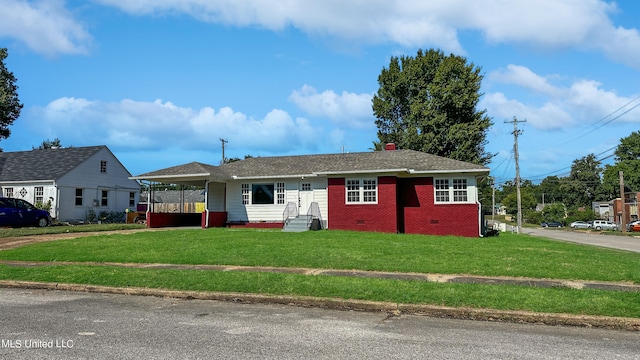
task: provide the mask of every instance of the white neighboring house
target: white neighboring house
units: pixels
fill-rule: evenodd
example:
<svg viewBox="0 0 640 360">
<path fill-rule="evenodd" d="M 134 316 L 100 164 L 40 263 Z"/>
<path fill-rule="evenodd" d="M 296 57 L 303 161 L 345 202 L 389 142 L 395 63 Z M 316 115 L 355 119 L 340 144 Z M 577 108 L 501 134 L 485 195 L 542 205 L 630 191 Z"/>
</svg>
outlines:
<svg viewBox="0 0 640 360">
<path fill-rule="evenodd" d="M 99 146 L 59 148 L 14 152 L 0 152 L 0 188 L 2 196 L 24 199 L 34 204 L 51 202 L 51 216 L 60 221 L 84 221 L 92 209 L 97 216 L 101 212 L 124 212 L 127 208 L 135 210 L 139 198 L 140 187 L 137 181 L 128 178 L 132 176 L 128 171 L 105 145 Z"/>
</svg>

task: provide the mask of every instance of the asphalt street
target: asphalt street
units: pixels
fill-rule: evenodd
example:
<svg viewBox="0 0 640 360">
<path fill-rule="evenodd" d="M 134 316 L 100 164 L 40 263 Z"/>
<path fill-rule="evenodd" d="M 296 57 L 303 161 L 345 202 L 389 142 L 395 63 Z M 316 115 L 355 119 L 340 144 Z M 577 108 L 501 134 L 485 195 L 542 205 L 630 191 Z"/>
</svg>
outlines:
<svg viewBox="0 0 640 360">
<path fill-rule="evenodd" d="M 575 231 L 565 229 L 547 228 L 523 228 L 522 233 L 526 234 L 571 242 L 610 248 L 635 252 L 640 252 L 640 237 L 630 236 L 622 236 L 597 232 Z"/>
<path fill-rule="evenodd" d="M 243 304 L 228 302 L 193 300 L 139 296 L 17 289 L 0 289 L 0 307 L 2 314 L 0 325 L 0 358 L 23 359 L 248 359 L 563 359 L 637 359 L 640 355 L 640 333 L 604 329 L 441 319 L 417 316 L 307 308 L 283 305 Z"/>
</svg>

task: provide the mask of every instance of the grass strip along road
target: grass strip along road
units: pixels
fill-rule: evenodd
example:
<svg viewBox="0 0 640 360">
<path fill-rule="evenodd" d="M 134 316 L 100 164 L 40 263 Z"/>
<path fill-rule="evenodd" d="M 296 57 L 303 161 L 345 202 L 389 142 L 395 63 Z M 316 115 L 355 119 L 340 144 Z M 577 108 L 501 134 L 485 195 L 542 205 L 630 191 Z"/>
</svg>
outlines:
<svg viewBox="0 0 640 360">
<path fill-rule="evenodd" d="M 478 276 L 617 282 L 640 285 L 640 254 L 560 242 L 523 235 L 507 234 L 489 238 L 469 238 L 337 231 L 325 231 L 298 233 L 244 229 L 193 229 L 185 230 L 147 231 L 129 234 L 110 234 L 33 244 L 0 252 L 0 260 L 35 262 L 53 262 L 37 266 L 22 266 L 0 265 L 0 279 L 9 280 L 194 291 L 225 292 L 392 302 L 400 304 L 425 304 L 441 306 L 636 318 L 640 318 L 640 291 L 611 291 L 560 287 L 544 288 L 526 286 L 427 282 L 408 279 L 310 275 L 295 273 L 255 271 L 207 271 L 190 269 L 142 268 L 98 265 L 94 263 L 124 263 L 247 266 L 392 272 L 424 274 L 462 274 Z"/>
</svg>

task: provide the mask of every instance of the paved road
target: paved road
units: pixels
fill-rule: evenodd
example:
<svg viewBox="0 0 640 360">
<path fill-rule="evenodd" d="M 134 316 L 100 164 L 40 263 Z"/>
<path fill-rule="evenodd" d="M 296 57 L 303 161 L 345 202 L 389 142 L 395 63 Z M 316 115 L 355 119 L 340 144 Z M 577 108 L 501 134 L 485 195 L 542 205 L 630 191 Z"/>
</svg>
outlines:
<svg viewBox="0 0 640 360">
<path fill-rule="evenodd" d="M 625 236 L 621 236 L 610 234 L 591 233 L 579 231 L 573 231 L 565 229 L 535 228 L 524 228 L 522 232 L 523 234 L 527 234 L 572 242 L 611 248 L 636 252 L 640 252 L 640 237 Z"/>
<path fill-rule="evenodd" d="M 615 359 L 637 359 L 640 355 L 640 333 L 598 329 L 437 319 L 418 316 L 389 316 L 383 313 L 340 311 L 277 305 L 254 305 L 212 301 L 184 300 L 152 297 L 15 289 L 0 289 L 0 358 L 25 359 L 75 359 L 80 358 L 103 359 L 223 359 L 415 359 L 419 358 L 442 359 Z"/>
</svg>

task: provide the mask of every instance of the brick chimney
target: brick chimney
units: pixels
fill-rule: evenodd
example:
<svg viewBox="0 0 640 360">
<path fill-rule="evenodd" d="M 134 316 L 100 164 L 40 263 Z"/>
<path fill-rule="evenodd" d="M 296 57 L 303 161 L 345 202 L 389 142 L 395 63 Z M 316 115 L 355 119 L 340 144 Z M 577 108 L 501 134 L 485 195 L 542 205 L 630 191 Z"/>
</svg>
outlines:
<svg viewBox="0 0 640 360">
<path fill-rule="evenodd" d="M 387 143 L 385 146 L 385 150 L 387 151 L 391 151 L 396 150 L 396 145 L 393 143 Z"/>
</svg>

